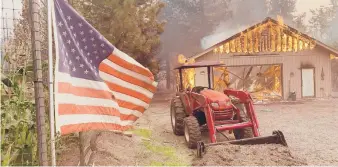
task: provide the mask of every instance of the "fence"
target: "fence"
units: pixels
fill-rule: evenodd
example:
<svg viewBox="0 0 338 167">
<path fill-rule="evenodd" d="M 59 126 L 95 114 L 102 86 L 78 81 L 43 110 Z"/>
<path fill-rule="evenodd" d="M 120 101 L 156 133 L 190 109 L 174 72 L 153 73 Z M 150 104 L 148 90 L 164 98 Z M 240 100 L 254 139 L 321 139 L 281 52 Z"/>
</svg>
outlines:
<svg viewBox="0 0 338 167">
<path fill-rule="evenodd" d="M 33 63 L 33 50 L 35 54 L 38 52 L 42 54 L 43 67 L 42 71 L 46 71 L 48 58 L 47 53 L 47 7 L 46 0 L 41 0 L 33 1 L 36 8 L 36 12 L 32 13 L 30 9 L 30 1 L 24 0 L 1 0 L 1 14 L 0 18 L 1 22 L 0 42 L 1 68 L 1 133 L 2 137 L 1 148 L 1 165 L 20 166 L 31 165 L 38 165 L 38 160 L 37 149 L 39 145 L 37 141 L 37 128 L 36 119 L 40 119 L 44 117 L 36 117 L 34 98 L 34 84 Z M 34 34 L 40 34 L 40 38 L 35 38 L 32 42 L 32 31 L 33 29 L 31 19 L 33 14 L 35 15 L 34 19 L 35 28 Z M 48 121 L 44 119 L 40 125 L 45 129 L 40 136 L 47 137 L 48 127 L 42 123 Z M 48 73 L 43 73 L 44 92 L 47 90 Z M 41 49 L 33 49 L 33 45 L 37 42 L 41 43 Z M 48 104 L 48 99 L 46 98 L 45 103 Z"/>
</svg>

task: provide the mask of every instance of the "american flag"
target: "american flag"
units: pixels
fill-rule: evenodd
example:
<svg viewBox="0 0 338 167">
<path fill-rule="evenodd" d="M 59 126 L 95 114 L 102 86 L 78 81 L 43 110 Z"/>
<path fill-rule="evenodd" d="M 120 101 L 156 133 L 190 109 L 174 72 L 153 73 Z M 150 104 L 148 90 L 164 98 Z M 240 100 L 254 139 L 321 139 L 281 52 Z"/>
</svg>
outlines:
<svg viewBox="0 0 338 167">
<path fill-rule="evenodd" d="M 81 16 L 64 0 L 54 0 L 54 34 L 56 42 L 55 93 L 56 123 L 57 130 L 63 135 L 76 132 L 92 130 L 108 130 L 121 131 L 129 129 L 132 125 L 143 113 L 147 109 L 155 91 L 157 86 L 152 73 L 132 58 L 116 48 L 107 40 Z"/>
</svg>

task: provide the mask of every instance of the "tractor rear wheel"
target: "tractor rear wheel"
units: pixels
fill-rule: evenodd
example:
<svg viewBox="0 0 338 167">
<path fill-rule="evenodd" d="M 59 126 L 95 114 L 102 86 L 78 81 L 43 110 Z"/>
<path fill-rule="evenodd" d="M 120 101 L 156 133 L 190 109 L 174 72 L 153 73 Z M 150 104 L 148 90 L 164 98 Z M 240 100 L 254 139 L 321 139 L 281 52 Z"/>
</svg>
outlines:
<svg viewBox="0 0 338 167">
<path fill-rule="evenodd" d="M 170 110 L 171 117 L 171 121 L 172 127 L 174 134 L 180 136 L 184 135 L 184 119 L 186 116 L 184 110 L 183 105 L 179 97 L 176 97 L 172 100 L 171 105 L 171 112 Z"/>
<path fill-rule="evenodd" d="M 189 148 L 193 149 L 197 147 L 197 142 L 200 141 L 201 141 L 201 133 L 199 124 L 197 118 L 193 116 L 189 116 L 184 119 L 184 130 L 185 140 L 188 147 Z"/>
<path fill-rule="evenodd" d="M 254 137 L 253 132 L 251 127 L 247 127 L 245 128 L 239 129 L 235 129 L 234 132 L 235 137 L 238 141 L 238 139 L 250 138 Z M 241 122 L 245 122 L 249 121 L 249 119 L 247 115 L 244 110 L 245 110 L 244 104 L 242 104 L 238 103 L 240 104 L 235 104 L 235 105 L 240 111 L 240 118 Z M 236 116 L 235 117 L 236 119 Z"/>
</svg>

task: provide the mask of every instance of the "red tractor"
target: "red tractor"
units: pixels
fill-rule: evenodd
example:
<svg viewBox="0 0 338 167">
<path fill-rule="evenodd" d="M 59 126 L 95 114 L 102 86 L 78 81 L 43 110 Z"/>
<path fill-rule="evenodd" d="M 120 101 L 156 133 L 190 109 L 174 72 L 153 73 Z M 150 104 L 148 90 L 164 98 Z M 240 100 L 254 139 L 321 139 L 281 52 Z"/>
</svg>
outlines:
<svg viewBox="0 0 338 167">
<path fill-rule="evenodd" d="M 260 137 L 259 126 L 254 109 L 252 98 L 248 92 L 239 90 L 226 89 L 222 92 L 219 92 L 212 89 L 211 82 L 212 78 L 211 78 L 213 67 L 218 67 L 225 66 L 224 64 L 217 62 L 200 62 L 192 64 L 182 65 L 174 69 L 179 70 L 180 78 L 179 90 L 171 102 L 171 120 L 173 131 L 175 135 L 184 135 L 186 143 L 189 148 L 198 148 L 198 155 L 200 156 L 206 146 L 218 144 L 223 144 L 221 143 L 217 143 L 216 132 L 220 133 L 229 140 L 229 138 L 222 132 L 226 131 L 233 132 L 233 133 L 236 140 L 227 141 L 233 144 L 252 144 L 275 143 L 287 146 L 284 136 L 281 131 L 274 131 L 272 136 Z M 208 87 L 198 86 L 184 90 L 183 85 L 182 70 L 190 68 L 200 68 L 203 67 L 207 67 L 208 83 Z M 205 144 L 200 140 L 202 139 L 201 130 L 206 128 L 208 131 L 211 144 Z"/>
</svg>

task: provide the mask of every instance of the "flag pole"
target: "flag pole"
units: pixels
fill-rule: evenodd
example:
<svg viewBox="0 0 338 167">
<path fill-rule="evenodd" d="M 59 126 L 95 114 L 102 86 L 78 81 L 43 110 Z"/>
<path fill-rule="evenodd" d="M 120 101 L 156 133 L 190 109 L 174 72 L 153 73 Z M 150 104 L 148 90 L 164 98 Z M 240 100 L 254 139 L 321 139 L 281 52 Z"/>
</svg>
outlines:
<svg viewBox="0 0 338 167">
<path fill-rule="evenodd" d="M 56 162 L 55 143 L 55 134 L 54 115 L 54 100 L 53 81 L 53 60 L 52 33 L 52 6 L 53 0 L 47 0 L 48 6 L 48 52 L 49 61 L 48 66 L 49 64 L 49 108 L 50 114 L 49 112 L 50 118 L 50 136 L 51 140 L 50 141 L 51 146 L 50 146 L 52 166 L 56 166 Z"/>
</svg>

